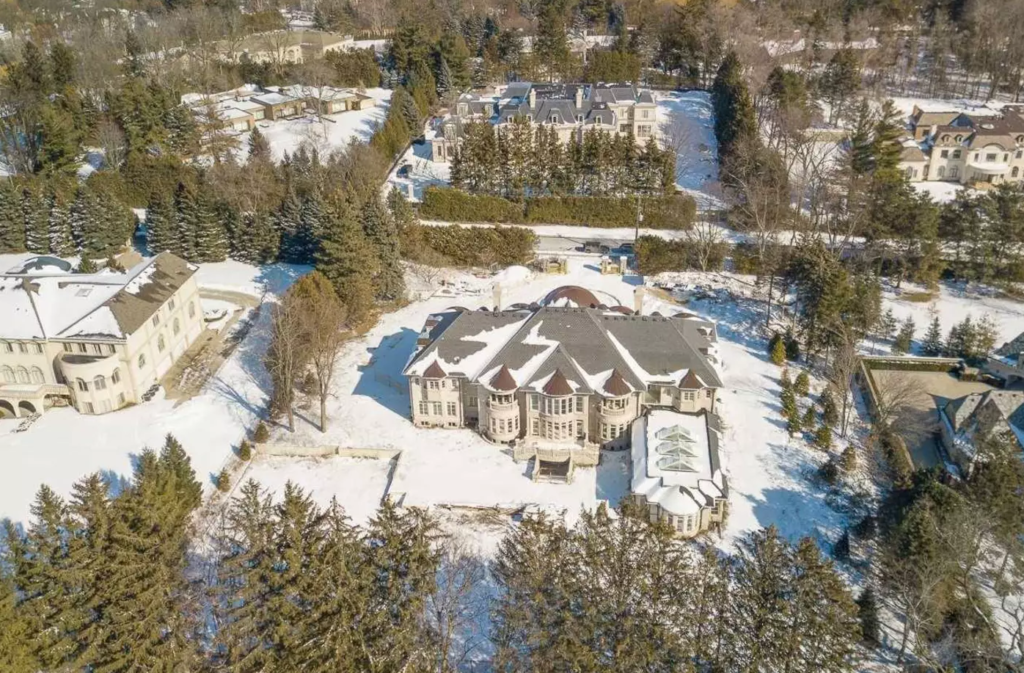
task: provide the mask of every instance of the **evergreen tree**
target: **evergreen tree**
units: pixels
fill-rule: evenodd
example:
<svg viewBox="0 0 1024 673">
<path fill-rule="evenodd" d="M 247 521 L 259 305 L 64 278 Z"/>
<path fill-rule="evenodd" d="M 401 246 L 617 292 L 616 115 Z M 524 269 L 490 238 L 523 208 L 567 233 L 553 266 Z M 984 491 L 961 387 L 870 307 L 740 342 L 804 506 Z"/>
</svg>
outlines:
<svg viewBox="0 0 1024 673">
<path fill-rule="evenodd" d="M 795 406 L 792 410 L 787 410 L 786 415 L 787 425 L 785 426 L 790 437 L 799 436 L 803 429 L 802 420 L 800 416 L 799 411 Z"/>
<path fill-rule="evenodd" d="M 928 357 L 936 357 L 941 355 L 943 351 L 943 341 L 941 327 L 937 315 L 931 323 L 924 337 L 921 348 L 922 354 Z"/>
<path fill-rule="evenodd" d="M 893 338 L 897 331 L 899 325 L 891 308 L 887 308 L 882 314 L 878 324 L 879 332 L 879 336 L 884 340 L 889 340 Z"/>
<path fill-rule="evenodd" d="M 164 251 L 170 251 L 181 256 L 185 251 L 178 221 L 178 215 L 171 200 L 166 194 L 159 192 L 154 192 L 150 198 L 147 206 L 145 227 L 147 247 L 149 252 L 154 255 Z"/>
<path fill-rule="evenodd" d="M 801 427 L 809 430 L 815 426 L 817 419 L 817 415 L 815 407 L 813 405 L 809 405 L 805 411 L 801 419 Z"/>
<path fill-rule="evenodd" d="M 770 352 L 770 358 L 773 364 L 780 366 L 784 366 L 786 359 L 786 352 L 785 345 L 780 337 L 774 344 Z"/>
<path fill-rule="evenodd" d="M 814 442 L 815 446 L 824 451 L 830 451 L 832 444 L 832 431 L 830 426 L 824 423 L 818 427 L 814 434 Z"/>
<path fill-rule="evenodd" d="M 377 272 L 374 277 L 374 291 L 377 299 L 385 301 L 394 301 L 404 297 L 405 289 L 401 259 L 399 233 L 394 218 L 378 196 L 367 201 L 362 210 L 361 216 L 364 231 L 368 240 L 375 250 L 377 259 Z"/>
<path fill-rule="evenodd" d="M 892 351 L 894 355 L 903 355 L 909 353 L 911 349 L 915 329 L 915 325 L 913 319 L 908 317 L 900 326 L 892 345 Z"/>
<path fill-rule="evenodd" d="M 29 627 L 17 606 L 17 595 L 13 582 L 5 574 L 0 574 L 0 662 L 4 662 L 4 670 L 10 673 L 33 673 L 39 670 L 39 665 L 32 656 L 29 645 L 31 638 L 31 632 Z"/>
<path fill-rule="evenodd" d="M 345 209 L 339 212 L 327 211 L 326 224 L 316 260 L 316 268 L 331 281 L 339 297 L 348 309 L 350 321 L 353 325 L 360 325 L 373 313 L 374 287 L 372 279 L 376 274 L 377 258 L 373 247 L 367 238 L 362 226 L 350 210 Z"/>
<path fill-rule="evenodd" d="M 302 245 L 298 237 L 301 218 L 302 204 L 294 190 L 289 189 L 283 201 L 274 218 L 275 225 L 280 233 L 280 255 L 283 261 L 294 263 L 306 263 L 305 255 L 308 249 Z"/>
<path fill-rule="evenodd" d="M 248 157 L 250 161 L 263 162 L 268 162 L 272 160 L 271 148 L 269 142 L 266 138 L 260 131 L 258 127 L 254 126 L 248 138 Z"/>
<path fill-rule="evenodd" d="M 712 103 L 715 113 L 715 134 L 718 141 L 720 157 L 727 163 L 732 160 L 738 148 L 747 143 L 756 141 L 756 123 L 754 106 L 743 76 L 741 63 L 735 52 L 730 51 L 722 61 L 711 89 Z"/>
<path fill-rule="evenodd" d="M 302 200 L 300 209 L 299 224 L 292 242 L 291 254 L 295 260 L 301 259 L 303 264 L 313 264 L 317 252 L 318 242 L 323 233 L 325 216 L 321 198 L 316 192 L 312 192 Z"/>
<path fill-rule="evenodd" d="M 49 252 L 48 214 L 45 200 L 40 192 L 41 185 L 26 185 L 22 190 L 22 214 L 25 230 L 25 244 L 28 251 L 38 254 L 45 254 Z"/>
<path fill-rule="evenodd" d="M 189 670 L 195 663 L 194 641 L 190 638 L 192 610 L 187 609 L 191 600 L 185 575 L 187 561 L 188 527 L 201 491 L 186 455 L 169 439 L 159 457 L 148 449 L 139 458 L 132 483 L 115 501 L 112 510 L 107 560 L 98 582 L 104 589 L 90 662 L 97 671 L 168 670 Z"/>
<path fill-rule="evenodd" d="M 221 221 L 217 218 L 209 197 L 208 189 L 204 183 L 192 188 L 186 183 L 181 183 L 186 186 L 185 190 L 179 190 L 179 199 L 177 204 L 178 216 L 182 234 L 189 237 L 190 261 L 203 262 L 218 262 L 226 259 L 228 250 L 227 234 Z"/>
<path fill-rule="evenodd" d="M 49 201 L 48 226 L 48 235 L 49 253 L 59 257 L 65 257 L 73 255 L 75 250 L 71 227 L 71 216 L 69 206 L 55 194 L 51 194 Z"/>
<path fill-rule="evenodd" d="M 810 392 L 810 382 L 809 377 L 806 371 L 801 371 L 797 376 L 794 382 L 793 387 L 795 393 L 805 398 Z"/>
<path fill-rule="evenodd" d="M 77 266 L 74 271 L 75 273 L 84 274 L 92 274 L 98 272 L 98 267 L 94 261 L 83 253 Z"/>
<path fill-rule="evenodd" d="M 13 181 L 5 180 L 0 182 L 0 251 L 7 252 L 20 252 L 25 250 L 25 231 L 21 205 L 21 196 L 15 187 Z"/>
<path fill-rule="evenodd" d="M 822 411 L 822 419 L 824 424 L 833 429 L 838 422 L 838 409 L 833 396 L 832 392 L 830 388 L 826 388 L 821 394 L 819 398 L 819 405 Z"/>
<path fill-rule="evenodd" d="M 874 648 L 880 644 L 880 623 L 877 604 L 873 589 L 868 585 L 856 600 L 860 625 L 860 629 L 863 641 Z"/>
</svg>

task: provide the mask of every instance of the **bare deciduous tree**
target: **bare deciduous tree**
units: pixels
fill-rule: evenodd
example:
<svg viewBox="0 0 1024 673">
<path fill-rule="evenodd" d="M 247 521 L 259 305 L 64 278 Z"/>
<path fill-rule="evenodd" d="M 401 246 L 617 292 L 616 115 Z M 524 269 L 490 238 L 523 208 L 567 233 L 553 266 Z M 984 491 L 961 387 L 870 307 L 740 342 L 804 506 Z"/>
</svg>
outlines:
<svg viewBox="0 0 1024 673">
<path fill-rule="evenodd" d="M 828 380 L 840 403 L 840 436 L 845 437 L 847 433 L 850 412 L 852 408 L 852 387 L 855 377 L 860 366 L 860 358 L 856 348 L 856 337 L 844 328 L 838 336 L 838 344 L 834 351 L 828 370 Z"/>
<path fill-rule="evenodd" d="M 301 327 L 307 362 L 314 377 L 320 410 L 320 431 L 327 432 L 327 419 L 326 402 L 332 393 L 334 376 L 341 348 L 351 335 L 347 327 L 347 309 L 338 297 L 330 281 L 320 273 L 314 271 L 298 281 L 294 289 L 301 303 Z"/>
<path fill-rule="evenodd" d="M 444 673 L 461 670 L 473 654 L 486 642 L 488 635 L 484 626 L 487 620 L 490 599 L 484 582 L 485 570 L 482 561 L 470 552 L 462 538 L 452 537 L 445 541 L 442 547 L 440 563 L 435 590 L 428 599 L 427 618 L 433 637 L 435 670 Z"/>
<path fill-rule="evenodd" d="M 725 235 L 721 226 L 702 217 L 685 233 L 685 239 L 693 251 L 701 271 L 707 272 L 711 260 L 717 252 L 721 251 L 725 241 Z"/>
<path fill-rule="evenodd" d="M 286 413 L 288 421 L 288 429 L 294 433 L 294 406 L 295 384 L 305 360 L 305 338 L 303 332 L 302 303 L 292 292 L 288 292 L 281 299 L 279 303 L 272 308 L 271 321 L 271 339 L 266 358 L 266 367 L 273 382 L 273 406 L 276 411 Z"/>
</svg>

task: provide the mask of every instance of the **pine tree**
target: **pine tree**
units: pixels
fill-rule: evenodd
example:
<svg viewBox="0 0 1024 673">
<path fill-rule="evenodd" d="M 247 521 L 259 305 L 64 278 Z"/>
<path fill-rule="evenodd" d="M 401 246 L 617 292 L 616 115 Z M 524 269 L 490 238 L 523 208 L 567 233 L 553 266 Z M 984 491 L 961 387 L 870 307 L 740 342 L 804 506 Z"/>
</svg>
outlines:
<svg viewBox="0 0 1024 673">
<path fill-rule="evenodd" d="M 921 350 L 922 354 L 928 357 L 936 357 L 941 355 L 943 351 L 943 341 L 941 327 L 937 315 L 931 323 L 926 333 L 922 343 Z"/>
<path fill-rule="evenodd" d="M 770 353 L 770 358 L 773 364 L 780 366 L 784 365 L 786 358 L 786 351 L 785 346 L 781 338 L 776 341 Z"/>
<path fill-rule="evenodd" d="M 253 441 L 257 443 L 266 443 L 269 439 L 269 433 L 264 422 L 260 420 L 253 434 Z"/>
<path fill-rule="evenodd" d="M 824 389 L 819 397 L 819 405 L 822 411 L 822 416 L 823 424 L 833 429 L 838 422 L 838 409 L 834 399 L 833 394 L 830 388 Z"/>
<path fill-rule="evenodd" d="M 785 345 L 787 360 L 796 362 L 800 357 L 800 346 L 799 342 L 795 336 L 791 327 L 787 327 L 783 337 L 783 341 Z"/>
<path fill-rule="evenodd" d="M 247 439 L 243 439 L 239 446 L 238 455 L 240 460 L 245 461 L 249 461 L 252 456 L 252 445 Z"/>
<path fill-rule="evenodd" d="M 898 326 L 897 320 L 891 308 L 887 308 L 879 320 L 879 336 L 884 340 L 889 340 L 893 338 L 896 333 Z"/>
<path fill-rule="evenodd" d="M 407 227 L 415 226 L 418 222 L 415 212 L 401 191 L 396 187 L 392 187 L 387 198 L 387 203 L 389 210 L 397 228 L 400 238 Z"/>
<path fill-rule="evenodd" d="M 797 376 L 793 385 L 794 389 L 794 392 L 803 397 L 806 397 L 810 391 L 810 383 L 808 374 L 804 371 L 801 371 Z"/>
<path fill-rule="evenodd" d="M 270 162 L 272 158 L 271 150 L 269 142 L 266 138 L 260 131 L 258 127 L 254 126 L 248 138 L 248 157 L 251 162 Z"/>
<path fill-rule="evenodd" d="M 73 255 L 75 250 L 71 227 L 71 216 L 69 206 L 55 195 L 51 195 L 49 202 L 48 225 L 48 235 L 49 253 L 59 257 L 65 257 Z"/>
<path fill-rule="evenodd" d="M 0 252 L 20 252 L 25 250 L 25 231 L 21 206 L 21 197 L 11 180 L 0 181 Z"/>
<path fill-rule="evenodd" d="M 350 210 L 346 209 L 339 212 L 327 211 L 324 233 L 316 259 L 316 268 L 332 282 L 338 295 L 349 311 L 349 319 L 353 325 L 361 325 L 372 315 L 374 304 L 374 287 L 372 279 L 376 276 L 377 260 L 373 246 L 368 240 L 361 224 Z"/>
<path fill-rule="evenodd" d="M 179 209 L 179 219 L 183 233 L 191 236 L 192 261 L 203 262 L 219 262 L 226 259 L 228 250 L 227 234 L 222 223 L 217 217 L 205 184 L 201 184 L 184 198 Z"/>
<path fill-rule="evenodd" d="M 73 272 L 83 274 L 92 274 L 98 272 L 98 267 L 94 261 L 83 252 L 78 265 Z"/>
<path fill-rule="evenodd" d="M 297 235 L 300 225 L 302 203 L 294 191 L 290 188 L 274 218 L 276 228 L 280 233 L 280 255 L 283 261 L 294 263 L 305 263 L 305 249 L 299 240 Z"/>
<path fill-rule="evenodd" d="M 18 599 L 13 582 L 6 575 L 0 574 L 0 662 L 4 662 L 4 670 L 10 673 L 33 673 L 40 670 L 40 666 L 32 656 L 29 645 L 32 633 L 29 627 L 17 606 Z"/>
<path fill-rule="evenodd" d="M 196 657 L 194 641 L 189 638 L 192 611 L 188 609 L 190 598 L 185 572 L 187 562 L 188 528 L 201 491 L 186 454 L 169 438 L 159 458 L 152 450 L 145 450 L 138 459 L 132 483 L 116 500 L 112 509 L 108 562 L 104 565 L 99 582 L 104 588 L 90 661 L 95 670 L 125 671 L 132 670 L 187 670 L 193 667 Z"/>
<path fill-rule="evenodd" d="M 28 251 L 38 254 L 45 254 L 49 252 L 48 214 L 45 200 L 39 192 L 41 187 L 37 185 L 33 186 L 26 185 L 22 191 L 22 213 L 25 231 L 25 244 Z"/>
<path fill-rule="evenodd" d="M 788 598 L 788 581 L 789 551 L 774 526 L 764 530 L 755 532 L 740 541 L 729 609 L 729 620 L 734 631 L 732 656 L 738 661 L 744 662 L 743 669 L 753 671 L 778 671 L 784 669 L 780 657 L 780 648 L 795 606 Z"/>
<path fill-rule="evenodd" d="M 830 450 L 832 445 L 832 431 L 830 426 L 824 423 L 814 432 L 814 442 L 815 446 L 824 451 Z"/>
<path fill-rule="evenodd" d="M 803 429 L 802 422 L 798 409 L 794 408 L 793 410 L 787 411 L 786 415 L 787 423 L 786 428 L 790 437 L 799 436 Z"/>
<path fill-rule="evenodd" d="M 150 254 L 156 255 L 164 251 L 170 251 L 181 256 L 185 252 L 178 220 L 177 212 L 170 198 L 164 193 L 154 192 L 150 198 L 147 206 L 145 227 L 147 247 Z"/>
<path fill-rule="evenodd" d="M 230 472 L 225 466 L 217 475 L 216 480 L 216 485 L 219 492 L 227 493 L 230 489 L 231 483 L 231 477 Z"/>
<path fill-rule="evenodd" d="M 377 259 L 377 272 L 374 278 L 375 298 L 385 301 L 393 301 L 401 298 L 405 295 L 404 272 L 401 262 L 400 245 L 398 230 L 393 217 L 380 199 L 376 197 L 367 201 L 362 210 L 361 217 L 364 231 L 368 240 L 375 250 Z"/>
<path fill-rule="evenodd" d="M 841 454 L 840 459 L 840 466 L 845 473 L 849 473 L 855 470 L 857 465 L 857 455 L 855 450 L 852 445 L 848 445 Z"/>
<path fill-rule="evenodd" d="M 801 421 L 801 426 L 809 430 L 815 426 L 817 419 L 816 411 L 813 405 L 808 406 L 803 415 Z"/>
<path fill-rule="evenodd" d="M 876 648 L 880 643 L 880 623 L 877 604 L 873 589 L 869 585 L 862 592 L 856 601 L 861 634 L 864 643 Z"/>
<path fill-rule="evenodd" d="M 892 345 L 892 351 L 894 355 L 903 355 L 909 353 L 911 349 L 915 329 L 915 325 L 913 319 L 908 317 L 900 326 Z"/>
<path fill-rule="evenodd" d="M 318 247 L 318 242 L 323 233 L 325 216 L 322 199 L 318 193 L 312 192 L 302 199 L 299 217 L 299 223 L 292 242 L 291 254 L 295 260 L 300 260 L 304 264 L 312 264 L 315 259 Z"/>
</svg>

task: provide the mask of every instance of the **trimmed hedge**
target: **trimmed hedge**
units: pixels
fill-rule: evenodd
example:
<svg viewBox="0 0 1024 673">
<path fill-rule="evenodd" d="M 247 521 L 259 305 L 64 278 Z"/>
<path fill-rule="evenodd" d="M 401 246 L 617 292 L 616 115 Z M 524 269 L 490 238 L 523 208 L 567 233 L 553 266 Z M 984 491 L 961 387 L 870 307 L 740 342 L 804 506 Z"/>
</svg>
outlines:
<svg viewBox="0 0 1024 673">
<path fill-rule="evenodd" d="M 635 245 L 635 254 L 637 269 L 642 275 L 654 275 L 667 271 L 700 270 L 700 261 L 696 250 L 684 240 L 669 241 L 656 236 L 645 235 L 638 238 Z M 707 271 L 716 271 L 722 269 L 728 248 L 727 244 L 723 242 L 718 244 L 709 256 L 707 262 Z"/>
<path fill-rule="evenodd" d="M 622 198 L 606 197 L 550 196 L 528 199 L 522 204 L 498 197 L 482 195 L 473 195 L 454 188 L 427 187 L 418 211 L 422 218 L 458 222 L 473 222 L 531 224 L 558 224 L 587 226 L 603 228 L 632 227 L 636 222 L 636 200 L 631 197 Z M 696 217 L 696 202 L 685 194 L 645 198 L 642 202 L 643 227 L 658 229 L 688 229 Z"/>
<path fill-rule="evenodd" d="M 422 202 L 419 207 L 420 218 L 455 222 L 520 223 L 524 221 L 522 206 L 499 197 L 480 195 L 472 195 L 457 189 L 447 188 L 427 187 L 424 192 Z"/>
<path fill-rule="evenodd" d="M 502 266 L 525 264 L 532 258 L 536 237 L 532 231 L 518 227 L 463 227 L 456 225 L 448 226 L 422 226 L 421 233 L 425 244 L 457 266 L 480 267 L 495 264 Z"/>
<path fill-rule="evenodd" d="M 887 360 L 879 361 L 868 359 L 863 360 L 866 369 L 870 371 L 911 371 L 934 372 L 951 372 L 957 370 L 957 365 L 942 362 L 938 363 L 925 360 L 921 362 L 895 362 Z"/>
</svg>

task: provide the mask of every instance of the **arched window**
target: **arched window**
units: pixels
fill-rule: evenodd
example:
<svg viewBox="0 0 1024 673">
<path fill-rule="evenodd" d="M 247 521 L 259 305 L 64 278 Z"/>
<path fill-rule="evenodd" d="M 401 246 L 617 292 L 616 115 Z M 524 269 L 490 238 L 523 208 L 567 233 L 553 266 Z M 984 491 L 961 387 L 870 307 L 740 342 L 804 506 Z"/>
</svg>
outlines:
<svg viewBox="0 0 1024 673">
<path fill-rule="evenodd" d="M 173 322 L 173 327 L 172 327 L 174 335 L 178 334 L 180 330 L 180 323 L 178 318 L 176 317 Z"/>
<path fill-rule="evenodd" d="M 28 370 L 23 367 L 19 366 L 16 370 L 17 379 L 19 383 L 29 383 L 30 381 Z"/>
<path fill-rule="evenodd" d="M 163 335 L 161 334 L 158 338 L 157 344 L 158 348 L 158 351 L 162 352 L 165 348 L 165 339 Z"/>
<path fill-rule="evenodd" d="M 1013 167 L 1011 174 L 1011 177 L 1016 178 L 1019 176 L 1019 167 Z"/>
<path fill-rule="evenodd" d="M 93 381 L 95 390 L 106 390 L 106 380 L 104 376 L 98 374 Z"/>
<path fill-rule="evenodd" d="M 194 302 L 190 302 L 188 308 L 188 317 L 193 319 L 195 315 L 195 311 Z"/>
<path fill-rule="evenodd" d="M 115 369 L 111 377 L 111 379 L 112 383 L 116 385 L 120 382 L 120 374 L 119 369 Z"/>
<path fill-rule="evenodd" d="M 140 370 L 146 366 L 146 361 L 145 354 L 140 354 L 138 357 L 137 365 Z"/>
<path fill-rule="evenodd" d="M 13 370 L 9 366 L 4 366 L 0 371 L 0 375 L 2 375 L 3 381 L 6 383 L 15 383 L 16 381 L 15 375 Z"/>
<path fill-rule="evenodd" d="M 78 390 L 83 391 L 89 391 L 88 383 L 82 379 L 77 379 L 76 381 Z"/>
<path fill-rule="evenodd" d="M 938 176 L 940 179 L 944 178 L 945 174 L 945 167 L 941 165 L 938 169 Z"/>
<path fill-rule="evenodd" d="M 30 373 L 30 377 L 33 383 L 44 383 L 45 379 L 42 370 L 38 367 L 32 367 Z"/>
</svg>

